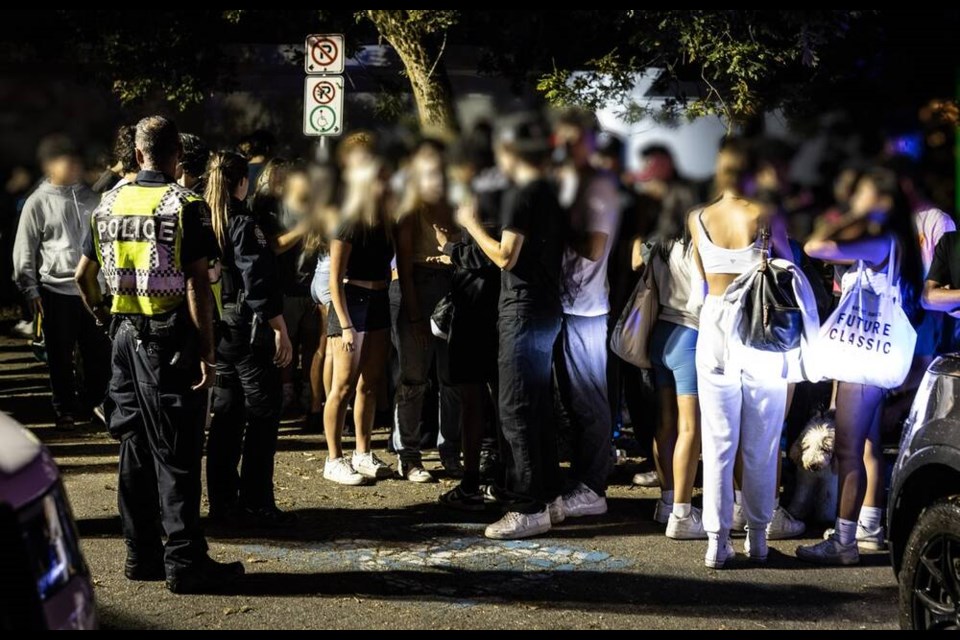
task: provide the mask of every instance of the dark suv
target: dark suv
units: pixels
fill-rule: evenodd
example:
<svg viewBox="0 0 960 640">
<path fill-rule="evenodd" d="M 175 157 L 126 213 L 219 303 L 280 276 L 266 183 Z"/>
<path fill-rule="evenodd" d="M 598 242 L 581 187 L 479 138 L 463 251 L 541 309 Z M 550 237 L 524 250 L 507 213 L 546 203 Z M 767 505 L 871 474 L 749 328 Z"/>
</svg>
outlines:
<svg viewBox="0 0 960 640">
<path fill-rule="evenodd" d="M 893 567 L 899 581 L 900 623 L 906 629 L 960 629 L 960 354 L 938 358 L 930 367 L 916 396 L 902 435 L 899 454 L 892 476 L 888 527 Z"/>
</svg>

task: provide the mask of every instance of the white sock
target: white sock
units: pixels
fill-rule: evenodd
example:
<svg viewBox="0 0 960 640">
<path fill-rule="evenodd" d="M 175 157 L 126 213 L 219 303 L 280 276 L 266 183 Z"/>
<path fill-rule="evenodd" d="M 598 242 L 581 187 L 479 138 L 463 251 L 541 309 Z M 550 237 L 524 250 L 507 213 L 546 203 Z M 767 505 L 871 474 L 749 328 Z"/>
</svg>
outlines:
<svg viewBox="0 0 960 640">
<path fill-rule="evenodd" d="M 882 526 L 883 512 L 883 508 L 863 506 L 860 511 L 858 521 L 859 525 L 868 531 L 875 532 Z"/>
<path fill-rule="evenodd" d="M 692 507 L 691 503 L 682 503 L 674 502 L 673 505 L 672 513 L 675 517 L 680 518 L 686 518 L 690 516 L 692 511 Z"/>
<path fill-rule="evenodd" d="M 663 490 L 661 493 L 661 501 L 667 504 L 674 504 L 674 490 Z"/>
<path fill-rule="evenodd" d="M 742 504 L 742 492 L 739 490 L 735 490 L 735 504 Z"/>
<path fill-rule="evenodd" d="M 846 546 L 856 542 L 856 536 L 857 522 L 848 520 L 839 517 L 836 522 L 835 529 L 836 534 L 840 543 Z"/>
</svg>

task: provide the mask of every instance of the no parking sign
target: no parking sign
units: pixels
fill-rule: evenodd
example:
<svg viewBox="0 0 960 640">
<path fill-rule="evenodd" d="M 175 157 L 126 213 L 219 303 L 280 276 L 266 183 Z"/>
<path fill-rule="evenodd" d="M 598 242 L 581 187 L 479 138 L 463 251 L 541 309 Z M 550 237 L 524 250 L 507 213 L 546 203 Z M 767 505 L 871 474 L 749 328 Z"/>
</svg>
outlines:
<svg viewBox="0 0 960 640">
<path fill-rule="evenodd" d="M 305 42 L 304 68 L 308 75 L 305 80 L 303 133 L 309 136 L 335 136 L 342 134 L 344 79 L 340 74 L 344 71 L 344 60 L 345 42 L 342 34 L 313 34 L 307 36 Z"/>
<path fill-rule="evenodd" d="M 341 74 L 344 70 L 344 38 L 342 34 L 313 34 L 306 37 L 304 62 L 306 74 Z"/>
</svg>

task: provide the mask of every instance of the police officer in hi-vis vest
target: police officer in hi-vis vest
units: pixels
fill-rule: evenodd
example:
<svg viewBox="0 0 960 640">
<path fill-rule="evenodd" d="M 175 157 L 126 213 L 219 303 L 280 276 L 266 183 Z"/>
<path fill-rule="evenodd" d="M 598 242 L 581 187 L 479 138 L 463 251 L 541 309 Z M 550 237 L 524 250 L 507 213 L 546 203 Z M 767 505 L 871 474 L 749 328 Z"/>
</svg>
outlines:
<svg viewBox="0 0 960 640">
<path fill-rule="evenodd" d="M 106 194 L 91 218 L 92 228 L 76 276 L 86 305 L 102 323 L 110 319 L 113 373 L 108 393 L 116 406 L 109 419 L 109 432 L 120 441 L 119 506 L 127 552 L 125 575 L 132 580 L 166 580 L 167 587 L 176 594 L 216 590 L 245 570 L 240 562 L 224 564 L 211 560 L 200 524 L 201 463 L 207 392 L 215 377 L 213 304 L 207 263 L 219 255 L 207 205 L 198 195 L 176 184 L 173 179 L 182 150 L 176 124 L 158 115 L 141 119 L 136 130 L 136 155 L 141 169 L 134 182 Z M 97 274 L 106 280 L 108 298 L 102 297 Z"/>
</svg>

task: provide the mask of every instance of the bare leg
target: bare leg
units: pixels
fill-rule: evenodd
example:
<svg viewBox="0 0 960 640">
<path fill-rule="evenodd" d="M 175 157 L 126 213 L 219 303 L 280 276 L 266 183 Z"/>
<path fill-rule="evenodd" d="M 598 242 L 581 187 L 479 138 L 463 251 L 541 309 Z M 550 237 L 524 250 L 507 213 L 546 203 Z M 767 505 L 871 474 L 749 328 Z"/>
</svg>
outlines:
<svg viewBox="0 0 960 640">
<path fill-rule="evenodd" d="M 700 418 L 698 396 L 683 395 L 676 398 L 677 418 L 676 443 L 672 461 L 673 474 L 674 499 L 676 503 L 687 504 L 691 502 L 694 482 L 699 461 L 701 448 L 700 439 Z"/>
<path fill-rule="evenodd" d="M 365 334 L 357 334 L 354 351 L 350 352 L 343 349 L 340 338 L 331 338 L 333 354 L 333 380 L 330 393 L 324 411 L 324 427 L 328 450 L 328 454 L 331 459 L 341 458 L 343 454 L 341 443 L 342 432 L 349 401 L 355 390 L 360 372 L 360 359 L 365 339 Z"/>
<path fill-rule="evenodd" d="M 356 450 L 360 453 L 369 453 L 371 446 L 371 438 L 377 406 L 377 396 L 385 376 L 389 344 L 389 330 L 381 330 L 362 334 L 364 338 L 360 362 L 360 375 L 354 409 L 356 432 Z"/>
<path fill-rule="evenodd" d="M 877 405 L 874 420 L 865 444 L 864 457 L 864 464 L 866 475 L 866 489 L 862 506 L 882 508 L 885 506 L 885 463 L 882 452 L 881 433 L 882 402 Z"/>
<path fill-rule="evenodd" d="M 662 489 L 667 490 L 673 490 L 675 486 L 674 468 L 675 462 L 675 447 L 677 443 L 678 416 L 677 399 L 674 387 L 667 387 L 658 390 L 660 410 L 660 419 L 654 435 L 654 458 Z"/>
<path fill-rule="evenodd" d="M 865 444 L 875 420 L 876 414 L 883 397 L 883 391 L 876 387 L 841 382 L 838 386 L 837 404 L 835 454 L 837 458 L 838 468 L 839 503 L 838 516 L 846 520 L 857 522 L 867 487 L 867 478 L 864 462 Z"/>
<path fill-rule="evenodd" d="M 321 412 L 328 388 L 324 383 L 324 376 L 326 363 L 327 339 L 325 327 L 327 323 L 327 307 L 318 304 L 317 309 L 321 331 L 319 337 L 317 349 L 311 363 L 309 372 L 311 395 L 310 413 L 315 414 Z"/>
<path fill-rule="evenodd" d="M 323 379 L 324 395 L 329 397 L 333 382 L 333 348 L 332 341 L 328 339 L 325 346 L 325 355 L 323 361 Z"/>
</svg>

